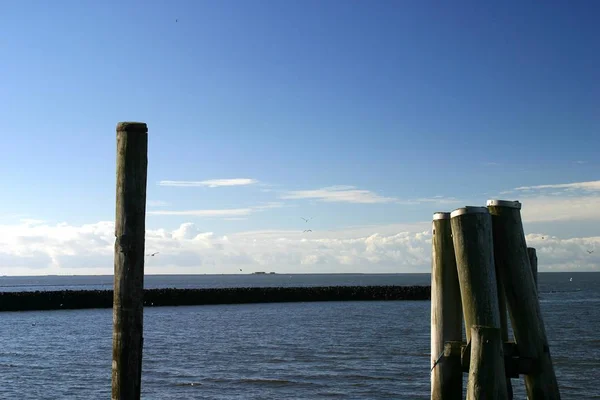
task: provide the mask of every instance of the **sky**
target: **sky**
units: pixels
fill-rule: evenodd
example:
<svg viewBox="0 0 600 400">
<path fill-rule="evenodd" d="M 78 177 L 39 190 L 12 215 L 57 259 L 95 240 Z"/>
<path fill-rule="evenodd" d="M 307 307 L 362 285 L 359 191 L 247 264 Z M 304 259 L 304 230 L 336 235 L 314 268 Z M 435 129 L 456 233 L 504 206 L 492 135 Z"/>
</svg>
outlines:
<svg viewBox="0 0 600 400">
<path fill-rule="evenodd" d="M 242 1 L 97 1 L 63 0 L 59 2 L 11 0 L 2 3 L 0 30 L 0 275 L 112 274 L 114 249 L 116 126 L 121 121 L 145 121 L 149 129 L 146 251 L 160 253 L 146 260 L 146 274 L 202 274 L 268 271 L 291 273 L 349 273 L 429 272 L 431 267 L 431 214 L 497 199 L 520 200 L 528 247 L 537 247 L 540 271 L 600 271 L 600 44 L 600 2 L 512 1 L 486 3 L 477 1 Z"/>
</svg>

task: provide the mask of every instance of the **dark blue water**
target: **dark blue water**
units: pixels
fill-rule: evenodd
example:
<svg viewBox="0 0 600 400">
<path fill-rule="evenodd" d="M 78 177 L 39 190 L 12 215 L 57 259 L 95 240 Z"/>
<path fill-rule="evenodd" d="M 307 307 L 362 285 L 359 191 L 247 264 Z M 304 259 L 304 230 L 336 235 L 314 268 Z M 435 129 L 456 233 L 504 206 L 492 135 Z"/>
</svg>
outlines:
<svg viewBox="0 0 600 400">
<path fill-rule="evenodd" d="M 146 308 L 144 314 L 145 336 L 142 393 L 143 399 L 391 399 L 429 399 L 429 344 L 430 303 L 426 301 L 389 301 L 385 302 L 343 302 L 266 304 Z M 0 398 L 39 399 L 91 399 L 110 398 L 111 375 L 112 313 L 111 309 L 0 313 Z M 551 350 L 563 399 L 600 399 L 596 376 L 600 363 L 600 273 L 583 274 L 540 274 L 540 298 Z M 297 279 L 292 285 L 365 284 L 428 284 L 429 275 L 324 275 L 217 277 L 147 277 L 157 287 L 206 287 L 207 281 L 222 278 L 247 286 L 248 278 L 261 287 L 269 279 Z M 96 277 L 4 278 L 0 278 L 29 287 L 64 288 L 76 286 L 94 287 Z M 514 382 L 516 398 L 525 399 L 522 383 Z M 97 282 L 98 288 L 111 288 L 109 276 L 106 282 Z"/>
</svg>

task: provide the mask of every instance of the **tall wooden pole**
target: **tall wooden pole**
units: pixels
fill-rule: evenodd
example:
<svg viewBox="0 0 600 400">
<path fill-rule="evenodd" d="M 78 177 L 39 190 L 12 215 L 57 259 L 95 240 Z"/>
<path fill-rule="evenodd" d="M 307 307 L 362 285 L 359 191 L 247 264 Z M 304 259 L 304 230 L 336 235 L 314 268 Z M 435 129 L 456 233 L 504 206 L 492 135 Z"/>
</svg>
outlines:
<svg viewBox="0 0 600 400">
<path fill-rule="evenodd" d="M 517 201 L 495 200 L 488 200 L 487 205 L 492 217 L 494 244 L 494 250 L 500 278 L 505 289 L 508 307 L 515 338 L 520 357 L 536 359 L 538 368 L 530 374 L 525 375 L 525 384 L 529 400 L 556 400 L 560 399 L 559 389 L 551 359 L 549 347 L 527 249 L 520 211 L 522 205 Z"/>
<path fill-rule="evenodd" d="M 500 350 L 477 349 L 475 353 L 471 355 L 471 362 L 475 363 L 476 376 L 471 374 L 467 394 L 467 399 L 483 399 L 487 397 L 477 397 L 481 393 L 485 396 L 485 392 L 470 393 L 479 387 L 472 385 L 471 379 L 488 376 L 490 371 L 500 371 L 500 376 L 495 378 L 494 383 L 502 385 L 503 397 L 491 397 L 506 400 L 508 391 L 512 392 L 512 386 L 507 387 L 502 346 L 501 320 L 494 254 L 494 248 L 492 232 L 492 221 L 488 209 L 484 207 L 465 207 L 452 211 L 451 216 L 452 235 L 456 258 L 463 310 L 465 317 L 465 329 L 468 343 L 471 343 L 472 326 L 483 326 L 487 329 L 497 329 Z M 481 363 L 489 364 L 491 370 Z M 476 361 L 473 357 L 483 357 Z"/>
<path fill-rule="evenodd" d="M 465 323 L 465 332 L 467 336 L 467 343 L 470 339 L 472 325 L 478 325 L 496 328 L 500 328 L 500 320 L 493 246 L 491 217 L 486 207 L 465 207 L 452 211 L 451 216 L 451 222 L 453 242 L 455 252 Z"/>
<path fill-rule="evenodd" d="M 143 338 L 143 298 L 146 196 L 147 174 L 147 147 L 148 139 L 146 123 L 122 122 L 117 125 L 116 219 L 115 224 L 114 273 L 113 322 L 112 400 L 140 400 Z"/>
<path fill-rule="evenodd" d="M 440 355 L 443 351 L 445 342 L 452 341 L 462 341 L 462 315 L 460 291 L 450 223 L 450 212 L 440 212 L 433 215 L 432 244 L 431 300 L 431 400 L 439 400 L 462 399 L 463 374 L 459 357 L 447 358 L 441 362 Z"/>
</svg>

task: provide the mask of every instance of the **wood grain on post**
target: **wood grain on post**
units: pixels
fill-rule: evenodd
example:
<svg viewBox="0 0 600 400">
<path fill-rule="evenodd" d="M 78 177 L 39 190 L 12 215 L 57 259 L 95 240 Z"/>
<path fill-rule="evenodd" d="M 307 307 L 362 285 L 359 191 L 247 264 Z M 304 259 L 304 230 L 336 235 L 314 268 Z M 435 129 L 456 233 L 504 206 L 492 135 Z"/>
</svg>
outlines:
<svg viewBox="0 0 600 400">
<path fill-rule="evenodd" d="M 491 217 L 486 207 L 465 207 L 452 211 L 451 216 L 452 234 L 458 273 L 467 342 L 470 340 L 471 329 L 472 325 L 481 325 L 500 329 L 500 320 L 492 234 Z"/>
<path fill-rule="evenodd" d="M 508 329 L 509 321 L 505 290 L 502 284 L 502 280 L 500 279 L 499 274 L 498 268 L 499 264 L 495 258 L 495 264 L 496 276 L 498 295 L 499 304 L 500 320 L 500 330 L 503 343 L 509 341 Z M 514 396 L 514 394 L 511 380 L 509 376 L 506 376 L 506 385 L 507 399 L 512 400 Z M 496 253 L 494 257 L 496 258 Z"/>
<path fill-rule="evenodd" d="M 506 291 L 507 302 L 515 339 L 520 357 L 527 359 L 537 359 L 537 367 L 532 373 L 525 375 L 525 382 L 528 400 L 556 400 L 561 398 L 550 354 L 547 338 L 527 249 L 520 211 L 521 205 L 518 201 L 488 200 L 487 205 L 492 216 L 495 253 L 498 266 L 499 276 Z"/>
<path fill-rule="evenodd" d="M 497 265 L 495 262 L 496 268 L 496 272 L 497 288 L 499 309 L 500 323 L 500 328 L 502 339 L 505 343 L 509 340 L 508 335 L 508 312 L 507 308 L 505 291 L 500 279 L 498 278 L 499 274 L 497 270 Z"/>
<path fill-rule="evenodd" d="M 444 358 L 435 364 L 444 349 L 445 342 L 462 340 L 462 313 L 459 283 L 453 244 L 450 220 L 450 213 L 441 212 L 433 214 L 432 247 L 431 298 L 431 365 L 433 369 L 431 373 L 431 400 L 454 399 L 462 399 L 463 385 L 463 374 L 461 367 L 460 358 Z"/>
<path fill-rule="evenodd" d="M 467 400 L 507 400 L 507 389 L 504 366 L 503 345 L 501 330 L 497 328 L 474 325 L 471 328 L 471 342 L 470 365 L 467 392 Z"/>
<path fill-rule="evenodd" d="M 146 123 L 122 122 L 117 125 L 117 143 L 116 208 L 114 262 L 113 332 L 112 383 L 112 400 L 140 400 L 143 336 L 143 296 L 146 198 L 147 172 L 147 147 L 148 139 Z"/>
<path fill-rule="evenodd" d="M 528 256 L 530 263 L 531 270 L 533 275 L 534 283 L 535 281 L 536 291 L 538 288 L 538 261 L 537 257 L 536 250 L 535 248 L 528 247 L 527 250 Z"/>
</svg>

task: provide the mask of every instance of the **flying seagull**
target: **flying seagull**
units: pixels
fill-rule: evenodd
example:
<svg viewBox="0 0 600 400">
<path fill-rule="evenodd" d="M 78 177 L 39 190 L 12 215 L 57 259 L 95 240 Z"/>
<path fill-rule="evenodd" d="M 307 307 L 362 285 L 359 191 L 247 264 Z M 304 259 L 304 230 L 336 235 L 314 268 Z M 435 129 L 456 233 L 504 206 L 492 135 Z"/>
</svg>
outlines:
<svg viewBox="0 0 600 400">
<path fill-rule="evenodd" d="M 302 231 L 304 232 L 312 232 L 312 230 L 308 229 L 306 230 Z"/>
<path fill-rule="evenodd" d="M 594 253 L 593 252 L 593 249 L 592 251 L 588 250 L 586 251 L 590 254 Z"/>
<path fill-rule="evenodd" d="M 157 254 L 159 254 L 159 252 L 154 252 L 156 253 L 147 254 L 147 256 L 151 256 L 152 257 L 156 255 Z"/>
<path fill-rule="evenodd" d="M 302 219 L 306 222 L 308 222 L 311 218 L 308 219 L 303 217 L 299 217 Z"/>
</svg>

